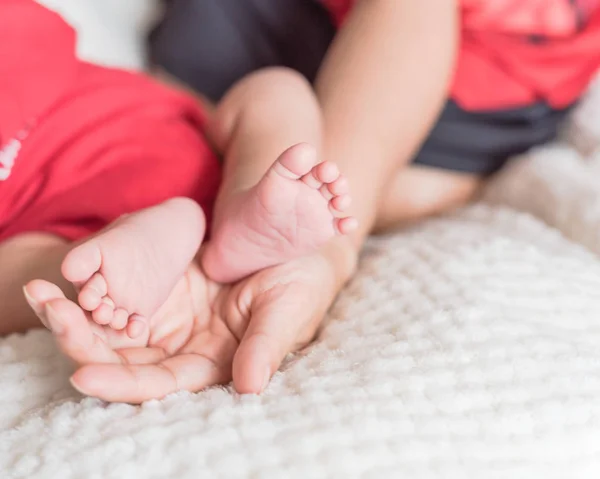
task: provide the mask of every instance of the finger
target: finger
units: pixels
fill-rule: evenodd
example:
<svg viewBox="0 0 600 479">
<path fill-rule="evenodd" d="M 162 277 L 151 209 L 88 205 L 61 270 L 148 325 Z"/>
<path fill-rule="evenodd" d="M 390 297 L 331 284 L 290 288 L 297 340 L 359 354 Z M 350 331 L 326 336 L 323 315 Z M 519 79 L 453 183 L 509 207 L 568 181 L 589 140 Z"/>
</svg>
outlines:
<svg viewBox="0 0 600 479">
<path fill-rule="evenodd" d="M 137 404 L 151 399 L 160 398 L 172 393 L 184 390 L 194 392 L 198 391 L 208 386 L 225 382 L 231 377 L 226 368 L 217 367 L 214 363 L 201 355 L 191 354 L 182 354 L 165 360 L 158 364 L 127 365 L 109 364 L 97 364 L 87 365 L 79 369 L 71 378 L 72 385 L 83 394 L 112 402 L 124 402 Z"/>
<path fill-rule="evenodd" d="M 46 316 L 61 350 L 78 364 L 97 363 L 120 363 L 121 359 L 118 354 L 113 351 L 106 342 L 106 338 L 101 327 L 89 321 L 83 310 L 74 303 L 66 299 L 54 299 L 45 305 Z"/>
<path fill-rule="evenodd" d="M 26 300 L 29 305 L 47 329 L 51 329 L 46 316 L 45 307 L 46 303 L 54 299 L 64 299 L 65 295 L 60 288 L 52 283 L 42 280 L 33 280 L 26 285 L 23 290 Z"/>
<path fill-rule="evenodd" d="M 121 350 L 125 348 L 138 348 L 147 347 L 150 333 L 145 324 L 141 332 L 137 337 L 133 338 L 128 334 L 128 329 L 117 330 L 111 327 L 99 325 L 89 318 L 91 313 L 84 312 L 93 333 L 99 336 L 106 342 L 111 349 L 120 353 Z"/>
<path fill-rule="evenodd" d="M 294 284 L 277 286 L 268 292 L 259 304 L 253 304 L 252 315 L 246 331 L 235 355 L 233 365 L 233 380 L 235 389 L 240 393 L 258 394 L 264 390 L 273 374 L 278 368 L 286 355 L 295 348 L 301 332 L 308 328 L 315 329 L 311 324 L 313 318 L 307 318 L 304 322 L 300 320 L 305 310 L 304 306 L 288 299 L 303 296 L 296 293 Z"/>
<path fill-rule="evenodd" d="M 133 340 L 138 340 L 143 337 L 148 337 L 149 333 L 148 322 L 146 318 L 140 315 L 135 314 L 130 317 L 128 323 L 126 327 L 126 331 L 129 338 Z"/>
<path fill-rule="evenodd" d="M 278 353 L 279 347 L 276 343 L 275 335 L 272 333 L 266 334 L 255 331 L 255 332 L 245 335 L 235 356 L 233 370 L 233 378 L 234 388 L 241 394 L 259 394 L 267 387 L 272 375 L 283 358 L 279 359 L 280 354 Z"/>
</svg>

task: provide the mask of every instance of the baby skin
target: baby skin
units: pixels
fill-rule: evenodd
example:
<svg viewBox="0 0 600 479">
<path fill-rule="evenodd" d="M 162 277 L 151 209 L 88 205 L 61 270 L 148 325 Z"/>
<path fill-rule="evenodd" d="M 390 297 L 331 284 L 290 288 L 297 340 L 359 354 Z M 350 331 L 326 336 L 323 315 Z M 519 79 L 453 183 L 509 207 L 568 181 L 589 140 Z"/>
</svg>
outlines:
<svg viewBox="0 0 600 479">
<path fill-rule="evenodd" d="M 192 263 L 183 277 L 179 280 L 166 301 L 148 321 L 148 328 L 136 338 L 129 337 L 125 332 L 97 324 L 88 313 L 66 298 L 61 290 L 52 283 L 40 280 L 31 281 L 25 289 L 29 303 L 43 323 L 51 329 L 59 347 L 79 367 L 71 378 L 72 385 L 83 394 L 114 402 L 138 403 L 180 391 L 198 391 L 204 388 L 232 381 L 238 393 L 261 393 L 289 350 L 297 350 L 310 342 L 329 305 L 329 299 L 340 287 L 323 257 L 315 254 L 262 270 L 233 285 L 222 285 L 208 280 L 196 263 Z M 297 321 L 300 311 L 304 316 L 301 321 Z"/>
<path fill-rule="evenodd" d="M 344 236 L 356 227 L 356 221 L 343 213 L 350 204 L 347 183 L 333 163 L 319 162 L 318 149 L 303 140 L 303 129 L 286 121 L 268 121 L 260 130 L 250 114 L 270 117 L 245 105 L 245 100 L 262 93 L 265 78 L 259 75 L 242 82 L 215 112 L 213 133 L 217 144 L 224 145 L 226 165 L 243 165 L 249 150 L 256 155 L 260 177 L 251 185 L 257 174 L 243 175 L 240 182 L 228 181 L 227 173 L 217 202 L 212 239 L 198 254 L 205 230 L 203 212 L 190 200 L 178 198 L 124 217 L 70 251 L 62 263 L 62 273 L 79 291 L 78 304 L 67 299 L 59 287 L 47 281 L 34 280 L 25 287 L 26 300 L 38 316 L 54 333 L 62 350 L 82 367 L 71 380 L 76 388 L 85 393 L 113 401 L 138 402 L 182 389 L 194 390 L 233 379 L 239 392 L 261 392 L 286 352 L 310 341 L 338 285 L 324 262 L 312 253 L 335 236 Z M 293 319 L 297 301 L 312 303 L 314 321 L 295 325 L 282 323 L 281 317 Z M 318 118 L 306 124 L 306 139 L 318 145 Z M 291 345 L 275 349 L 268 339 L 273 334 L 288 337 Z M 236 124 L 236 137 L 227 138 L 233 120 L 244 111 L 249 119 Z M 319 111 L 308 103 L 300 102 L 304 108 Z"/>
<path fill-rule="evenodd" d="M 337 234 L 345 234 L 353 228 L 353 219 L 340 217 L 350 203 L 347 183 L 333 163 L 318 162 L 317 152 L 309 144 L 298 144 L 284 151 L 255 186 L 232 197 L 215 227 L 213 240 L 204 253 L 203 262 L 205 270 L 212 280 L 227 283 L 237 281 L 259 270 L 285 262 L 313 251 Z M 61 265 L 63 276 L 77 288 L 79 305 L 90 313 L 95 322 L 119 330 L 126 328 L 131 337 L 143 335 L 143 322 L 154 314 L 165 301 L 196 255 L 204 234 L 204 214 L 192 200 L 178 198 L 121 218 L 101 232 L 70 251 Z"/>
<path fill-rule="evenodd" d="M 83 393 L 110 401 L 140 402 L 181 390 L 197 391 L 206 387 L 231 381 L 239 393 L 261 393 L 287 354 L 310 343 L 336 295 L 354 272 L 357 260 L 353 237 L 359 224 L 353 217 L 340 218 L 349 203 L 346 183 L 332 164 L 318 163 L 322 129 L 320 108 L 309 85 L 295 74 L 277 69 L 251 74 L 230 92 L 213 113 L 209 131 L 211 141 L 225 157 L 225 173 L 215 208 L 212 236 L 179 277 L 175 263 L 184 264 L 185 256 L 178 248 L 188 248 L 187 255 L 194 255 L 204 233 L 202 214 L 184 200 L 177 199 L 122 219 L 89 241 L 94 250 L 99 240 L 116 241 L 85 257 L 93 264 L 83 277 L 71 277 L 86 306 L 95 306 L 103 295 L 133 316 L 136 335 L 95 321 L 94 313 L 67 299 L 59 287 L 47 281 L 31 281 L 25 287 L 26 300 L 42 322 L 52 330 L 61 349 L 80 366 L 72 378 L 73 385 Z M 149 254 L 161 250 L 163 264 L 153 257 L 147 270 L 140 255 L 139 264 L 121 269 L 121 274 L 138 274 L 140 281 L 158 297 L 167 296 L 156 310 L 141 289 L 119 290 L 108 268 L 109 253 L 124 248 L 120 261 L 131 261 L 139 245 Z M 184 231 L 191 220 L 197 227 L 186 240 L 174 247 L 181 238 L 163 237 L 147 225 L 161 220 L 160 231 Z M 412 218 L 443 209 L 439 202 L 449 202 L 434 195 L 427 211 L 395 210 L 394 223 L 401 217 Z M 438 190 L 422 178 L 407 176 L 405 191 Z M 102 286 L 91 294 L 94 304 L 85 303 L 85 285 L 100 271 Z M 169 269 L 174 287 L 166 280 L 156 278 Z M 109 236 L 123 233 L 120 243 Z M 142 237 L 131 233 L 149 228 Z M 382 224 L 391 224 L 393 219 L 384 216 Z M 177 224 L 170 223 L 179 217 L 187 219 Z M 77 247 L 65 259 L 74 259 Z"/>
</svg>

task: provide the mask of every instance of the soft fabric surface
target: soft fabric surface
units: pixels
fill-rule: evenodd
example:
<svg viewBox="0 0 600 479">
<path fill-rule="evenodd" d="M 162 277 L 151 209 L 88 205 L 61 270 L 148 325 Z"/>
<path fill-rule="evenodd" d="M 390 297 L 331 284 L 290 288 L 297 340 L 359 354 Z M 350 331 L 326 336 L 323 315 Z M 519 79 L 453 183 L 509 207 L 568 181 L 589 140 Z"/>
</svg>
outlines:
<svg viewBox="0 0 600 479">
<path fill-rule="evenodd" d="M 516 161 L 490 185 L 481 204 L 368 243 L 357 278 L 343 292 L 314 346 L 288 360 L 262 397 L 240 397 L 227 388 L 216 388 L 197 394 L 183 393 L 136 407 L 81 398 L 68 385 L 69 364 L 56 352 L 48 333 L 38 331 L 0 341 L 0 468 L 3 478 L 309 478 L 500 478 L 589 479 L 600 477 L 600 235 L 599 151 L 600 89 L 577 111 L 562 143 L 542 148 Z M 91 57 L 109 59 L 104 41 Z M 93 0 L 68 2 L 92 5 Z M 137 65 L 123 58 L 120 64 Z"/>
</svg>

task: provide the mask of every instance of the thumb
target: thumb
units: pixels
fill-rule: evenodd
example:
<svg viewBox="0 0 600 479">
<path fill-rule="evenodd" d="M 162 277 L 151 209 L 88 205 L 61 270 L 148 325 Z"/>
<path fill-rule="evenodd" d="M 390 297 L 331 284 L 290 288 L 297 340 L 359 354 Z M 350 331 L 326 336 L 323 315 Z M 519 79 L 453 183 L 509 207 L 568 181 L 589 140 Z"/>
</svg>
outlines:
<svg viewBox="0 0 600 479">
<path fill-rule="evenodd" d="M 242 394 L 259 394 L 265 389 L 272 375 L 279 367 L 286 355 L 298 346 L 301 332 L 302 337 L 306 337 L 306 329 L 310 327 L 312 318 L 308 317 L 304 322 L 302 317 L 307 314 L 307 307 L 294 299 L 302 296 L 295 294 L 294 285 L 284 285 L 280 284 L 268 291 L 264 292 L 254 300 L 251 307 L 249 324 L 235 355 L 233 363 L 233 383 L 236 391 Z M 313 327 L 310 337 L 315 333 Z"/>
</svg>

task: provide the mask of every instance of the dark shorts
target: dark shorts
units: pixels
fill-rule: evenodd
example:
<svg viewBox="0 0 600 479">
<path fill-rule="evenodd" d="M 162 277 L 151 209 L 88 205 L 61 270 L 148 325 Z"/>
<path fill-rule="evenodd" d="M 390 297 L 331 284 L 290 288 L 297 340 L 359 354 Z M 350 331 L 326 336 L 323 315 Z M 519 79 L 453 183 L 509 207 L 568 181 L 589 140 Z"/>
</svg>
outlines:
<svg viewBox="0 0 600 479">
<path fill-rule="evenodd" d="M 269 66 L 284 66 L 296 70 L 312 82 L 336 31 L 328 12 L 315 0 L 166 0 L 166 16 L 149 37 L 151 61 L 213 100 L 217 102 L 234 83 L 250 72 Z M 435 126 L 414 159 L 416 164 L 481 175 L 490 174 L 501 168 L 508 158 L 554 138 L 559 125 L 570 109 L 556 110 L 542 102 L 519 108 L 496 111 L 470 112 L 464 110 L 452 100 L 448 100 Z"/>
</svg>

